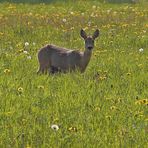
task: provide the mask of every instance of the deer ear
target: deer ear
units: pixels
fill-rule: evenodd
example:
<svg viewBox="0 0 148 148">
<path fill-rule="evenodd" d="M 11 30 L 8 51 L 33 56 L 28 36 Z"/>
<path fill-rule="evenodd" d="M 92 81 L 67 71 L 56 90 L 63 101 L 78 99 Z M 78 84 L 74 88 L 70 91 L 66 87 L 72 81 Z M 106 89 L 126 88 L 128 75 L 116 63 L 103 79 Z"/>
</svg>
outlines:
<svg viewBox="0 0 148 148">
<path fill-rule="evenodd" d="M 82 38 L 86 39 L 87 37 L 87 36 L 86 32 L 82 29 L 81 28 L 80 34 Z"/>
<path fill-rule="evenodd" d="M 92 37 L 94 39 L 98 37 L 99 35 L 99 30 L 97 29 L 94 33 Z"/>
</svg>

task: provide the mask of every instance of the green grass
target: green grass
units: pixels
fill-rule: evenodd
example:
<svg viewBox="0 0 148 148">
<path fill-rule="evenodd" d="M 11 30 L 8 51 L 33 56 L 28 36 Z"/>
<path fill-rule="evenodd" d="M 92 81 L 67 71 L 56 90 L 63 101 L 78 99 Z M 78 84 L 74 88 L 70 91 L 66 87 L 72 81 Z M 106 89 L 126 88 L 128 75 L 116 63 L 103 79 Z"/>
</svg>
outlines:
<svg viewBox="0 0 148 148">
<path fill-rule="evenodd" d="M 6 2 L 0 3 L 0 106 L 0 147 L 30 147 L 34 148 L 39 147 L 76 147 L 97 147 L 101 148 L 120 147 L 147 148 L 148 116 L 147 117 L 148 94 L 148 18 L 148 6 L 146 1 L 137 2 L 136 4 L 127 3 L 117 4 L 105 3 L 94 1 L 82 1 L 69 1 L 66 3 L 57 1 L 53 3 L 46 4 L 40 3 L 33 4 L 27 3 L 10 3 Z M 68 48 L 84 50 L 84 44 L 79 34 L 80 28 L 84 28 L 88 33 L 92 33 L 96 28 L 100 28 L 100 37 L 96 41 L 96 45 L 90 62 L 85 72 L 81 75 L 79 72 L 53 75 L 44 75 L 38 76 L 36 72 L 38 68 L 37 52 L 43 45 L 51 43 Z M 50 127 L 54 124 L 59 125 L 59 130 L 55 131 Z M 29 42 L 29 46 L 25 47 L 25 42 Z M 140 47 L 145 50 L 139 52 Z M 66 18 L 66 22 L 62 21 Z M 24 51 L 28 52 L 26 55 Z"/>
</svg>

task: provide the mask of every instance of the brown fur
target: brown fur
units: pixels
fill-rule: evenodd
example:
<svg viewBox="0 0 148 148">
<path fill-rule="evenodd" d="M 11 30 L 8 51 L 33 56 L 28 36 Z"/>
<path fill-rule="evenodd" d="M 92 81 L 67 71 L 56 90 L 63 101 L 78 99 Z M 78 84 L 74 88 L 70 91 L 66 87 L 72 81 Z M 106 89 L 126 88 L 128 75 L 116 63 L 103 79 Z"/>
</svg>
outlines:
<svg viewBox="0 0 148 148">
<path fill-rule="evenodd" d="M 84 30 L 81 30 L 81 37 L 83 37 L 85 41 L 85 51 L 83 52 L 68 49 L 59 47 L 54 45 L 46 45 L 45 47 L 41 48 L 39 52 L 38 53 L 39 69 L 37 73 L 47 73 L 49 70 L 49 73 L 54 73 L 54 68 L 57 72 L 58 70 L 62 72 L 73 71 L 77 69 L 81 71 L 82 72 L 84 72 L 90 60 L 92 54 L 92 50 L 94 46 L 94 41 L 97 36 L 98 38 L 99 32 L 97 29 L 92 37 L 88 36 L 88 38 Z"/>
</svg>

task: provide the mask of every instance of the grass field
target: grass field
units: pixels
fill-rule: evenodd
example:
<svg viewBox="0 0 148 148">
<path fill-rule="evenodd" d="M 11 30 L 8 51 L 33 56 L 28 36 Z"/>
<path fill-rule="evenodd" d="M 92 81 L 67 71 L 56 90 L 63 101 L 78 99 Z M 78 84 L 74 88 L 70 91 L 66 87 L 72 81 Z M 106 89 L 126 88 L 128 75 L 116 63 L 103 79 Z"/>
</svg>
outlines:
<svg viewBox="0 0 148 148">
<path fill-rule="evenodd" d="M 33 3 L 26 2 L 22 3 L 13 3 L 4 1 L 0 3 L 0 148 L 18 147 L 25 148 L 35 148 L 60 147 L 67 148 L 71 147 L 76 148 L 84 147 L 89 148 L 93 147 L 104 148 L 130 147 L 135 148 L 146 148 L 148 139 L 146 135 L 148 132 L 148 112 L 147 108 L 148 102 L 148 2 L 142 0 L 136 3 L 113 3 L 94 0 L 86 0 L 72 1 L 58 1 L 44 4 L 39 2 Z M 81 28 L 85 29 L 88 34 L 92 34 L 95 29 L 99 28 L 100 32 L 100 36 L 96 41 L 95 49 L 93 51 L 93 55 L 87 68 L 84 74 L 77 72 L 64 74 L 48 75 L 37 75 L 36 72 L 38 68 L 37 51 L 43 46 L 50 43 L 69 48 L 84 50 L 84 44 L 79 34 Z M 53 125 L 57 125 L 54 129 Z"/>
</svg>

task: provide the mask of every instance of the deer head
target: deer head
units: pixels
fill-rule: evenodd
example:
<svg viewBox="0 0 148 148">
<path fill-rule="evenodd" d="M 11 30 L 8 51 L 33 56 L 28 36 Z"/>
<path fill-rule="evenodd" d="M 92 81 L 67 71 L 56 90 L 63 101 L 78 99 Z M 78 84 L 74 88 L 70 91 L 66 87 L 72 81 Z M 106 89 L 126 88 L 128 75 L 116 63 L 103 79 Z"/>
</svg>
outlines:
<svg viewBox="0 0 148 148">
<path fill-rule="evenodd" d="M 99 35 L 99 30 L 97 29 L 92 36 L 87 36 L 86 32 L 82 29 L 81 28 L 80 34 L 83 39 L 84 39 L 85 43 L 85 49 L 91 51 L 94 47 L 94 41 Z"/>
</svg>

